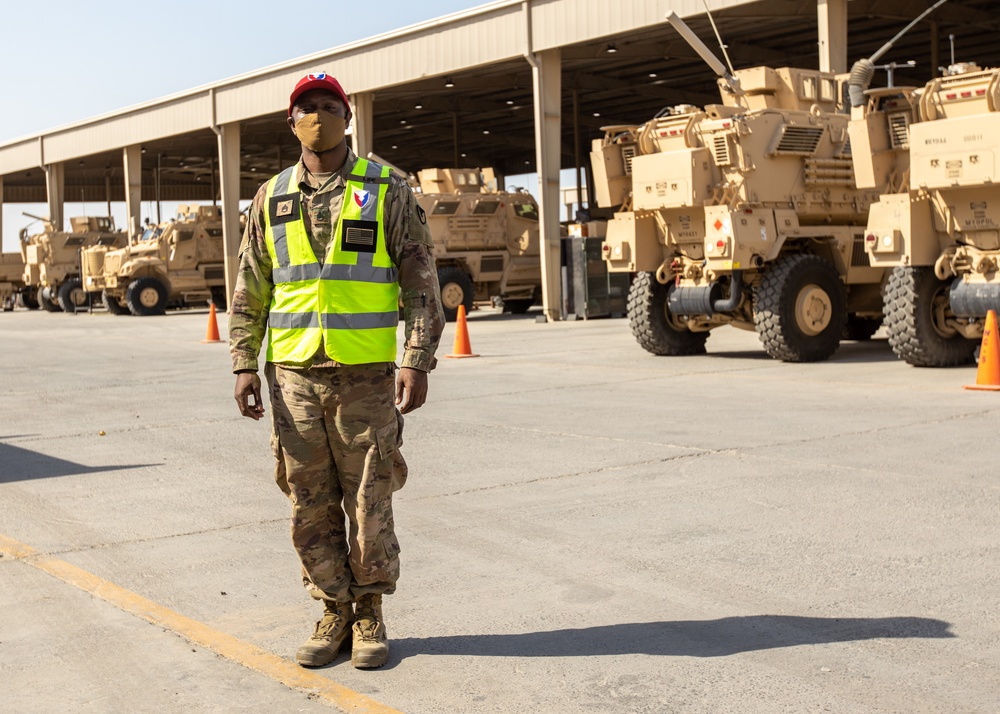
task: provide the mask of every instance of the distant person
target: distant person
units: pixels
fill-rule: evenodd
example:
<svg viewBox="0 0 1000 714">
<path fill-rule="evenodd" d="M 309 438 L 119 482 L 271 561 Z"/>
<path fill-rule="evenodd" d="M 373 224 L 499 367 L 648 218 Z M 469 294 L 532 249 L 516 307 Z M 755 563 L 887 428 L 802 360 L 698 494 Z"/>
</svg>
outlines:
<svg viewBox="0 0 1000 714">
<path fill-rule="evenodd" d="M 297 663 L 314 668 L 332 662 L 349 633 L 353 633 L 351 662 L 357 668 L 381 667 L 388 659 L 388 640 L 382 614 L 382 596 L 394 592 L 399 572 L 399 545 L 393 528 L 392 493 L 404 484 L 408 470 L 400 452 L 403 416 L 423 405 L 444 322 L 427 218 L 404 181 L 379 164 L 358 157 L 346 146 L 345 129 L 352 117 L 346 94 L 336 79 L 323 73 L 307 75 L 296 84 L 290 97 L 287 123 L 301 144 L 302 159 L 261 186 L 249 212 L 229 325 L 236 398 L 241 414 L 258 421 L 263 415 L 257 359 L 267 330 L 266 373 L 272 407 L 272 445 L 276 459 L 276 481 L 292 502 L 291 538 L 301 561 L 304 586 L 313 597 L 324 602 L 324 613 L 311 637 L 296 652 Z M 396 365 L 400 297 L 405 321 L 405 345 L 398 376 Z"/>
</svg>

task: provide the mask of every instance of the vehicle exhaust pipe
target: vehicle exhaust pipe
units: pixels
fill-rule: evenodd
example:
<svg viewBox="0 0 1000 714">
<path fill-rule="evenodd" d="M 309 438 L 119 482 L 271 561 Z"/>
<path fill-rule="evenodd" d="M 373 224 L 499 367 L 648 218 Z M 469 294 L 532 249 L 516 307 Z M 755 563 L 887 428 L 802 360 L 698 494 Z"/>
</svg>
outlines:
<svg viewBox="0 0 1000 714">
<path fill-rule="evenodd" d="M 737 270 L 732 273 L 730 288 L 730 294 L 728 298 L 722 298 L 722 284 L 717 281 L 703 287 L 678 287 L 670 286 L 668 296 L 668 306 L 671 312 L 676 315 L 706 315 L 710 316 L 715 313 L 731 312 L 737 308 L 742 300 L 743 292 L 742 270 Z"/>
<path fill-rule="evenodd" d="M 743 292 L 742 270 L 734 270 L 731 277 L 730 294 L 728 298 L 714 301 L 713 308 L 715 312 L 729 312 L 735 310 L 742 300 Z"/>
</svg>

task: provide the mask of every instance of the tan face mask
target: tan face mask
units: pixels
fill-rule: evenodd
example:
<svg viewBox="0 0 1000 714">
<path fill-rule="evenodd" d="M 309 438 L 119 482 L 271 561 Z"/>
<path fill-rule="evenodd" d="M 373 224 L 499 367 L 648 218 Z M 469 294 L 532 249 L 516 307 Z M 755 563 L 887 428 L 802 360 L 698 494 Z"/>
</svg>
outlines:
<svg viewBox="0 0 1000 714">
<path fill-rule="evenodd" d="M 294 125 L 294 133 L 303 144 L 314 152 L 321 152 L 329 150 L 335 147 L 343 141 L 345 135 L 346 125 L 345 119 L 321 109 L 316 112 L 303 115 Z"/>
</svg>

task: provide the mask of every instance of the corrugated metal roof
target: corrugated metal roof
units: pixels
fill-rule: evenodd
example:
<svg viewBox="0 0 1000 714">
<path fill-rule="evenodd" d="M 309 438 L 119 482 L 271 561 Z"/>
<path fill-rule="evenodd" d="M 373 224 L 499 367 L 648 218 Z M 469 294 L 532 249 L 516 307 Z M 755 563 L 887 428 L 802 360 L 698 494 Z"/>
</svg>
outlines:
<svg viewBox="0 0 1000 714">
<path fill-rule="evenodd" d="M 703 11 L 701 0 L 620 0 L 614 4 L 603 0 L 503 0 L 291 61 L 28 137 L 42 142 L 45 162 L 63 161 L 212 126 L 216 123 L 243 121 L 284 109 L 289 87 L 306 72 L 324 69 L 337 75 L 349 92 L 368 92 L 520 57 L 530 48 L 527 40 L 530 14 L 531 48 L 538 49 L 661 25 L 666 11 L 672 7 L 690 13 Z M 0 176 L 38 166 L 39 154 L 24 150 L 25 138 L 0 145 Z M 743 5 L 751 0 L 708 0 L 713 9 Z"/>
</svg>

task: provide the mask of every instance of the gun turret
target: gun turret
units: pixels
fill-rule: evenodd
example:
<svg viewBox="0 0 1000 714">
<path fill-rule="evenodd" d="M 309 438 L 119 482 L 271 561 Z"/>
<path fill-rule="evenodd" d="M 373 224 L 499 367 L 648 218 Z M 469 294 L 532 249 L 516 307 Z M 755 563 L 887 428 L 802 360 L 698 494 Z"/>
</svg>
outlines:
<svg viewBox="0 0 1000 714">
<path fill-rule="evenodd" d="M 731 92 L 736 95 L 743 95 L 739 81 L 699 38 L 681 18 L 673 10 L 666 15 L 666 20 L 725 83 Z"/>
<path fill-rule="evenodd" d="M 874 63 L 892 48 L 894 44 L 914 26 L 928 15 L 946 2 L 948 0 L 939 0 L 936 3 L 922 13 L 895 36 L 881 47 L 870 58 L 858 60 L 852 67 L 848 84 L 849 95 L 852 107 L 858 107 L 865 104 L 865 93 L 869 87 L 876 68 Z"/>
</svg>

